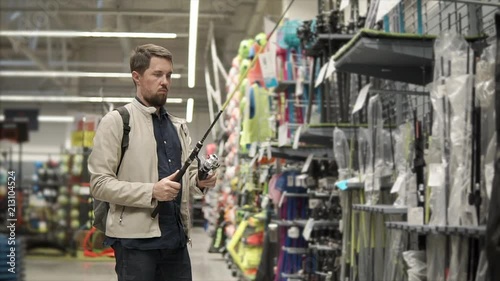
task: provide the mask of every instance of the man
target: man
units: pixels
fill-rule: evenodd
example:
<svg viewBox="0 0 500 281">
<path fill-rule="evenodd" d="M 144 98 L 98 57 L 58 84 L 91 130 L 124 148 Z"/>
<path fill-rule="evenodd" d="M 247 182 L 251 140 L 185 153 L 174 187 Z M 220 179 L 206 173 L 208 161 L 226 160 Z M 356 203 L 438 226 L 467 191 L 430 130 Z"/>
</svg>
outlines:
<svg viewBox="0 0 500 281">
<path fill-rule="evenodd" d="M 110 206 L 106 223 L 106 244 L 111 245 L 115 252 L 116 264 L 115 268 L 119 281 L 176 281 L 191 280 L 191 264 L 186 244 L 191 242 L 189 238 L 190 217 L 188 207 L 189 193 L 204 194 L 208 188 L 215 186 L 216 175 L 209 176 L 206 180 L 198 180 L 196 165 L 192 165 L 183 177 L 180 183 L 172 181 L 189 155 L 190 138 L 185 120 L 169 115 L 164 107 L 170 89 L 173 64 L 171 53 L 163 47 L 148 44 L 136 47 L 130 58 L 131 75 L 136 87 L 136 99 L 125 106 L 130 114 L 130 123 L 129 146 L 117 171 L 121 154 L 121 142 L 123 134 L 123 120 L 117 111 L 112 111 L 103 117 L 96 132 L 93 149 L 89 159 L 88 169 L 91 175 L 91 192 L 95 199 L 108 202 Z M 161 210 L 156 218 L 152 219 L 151 214 L 158 204 Z"/>
</svg>

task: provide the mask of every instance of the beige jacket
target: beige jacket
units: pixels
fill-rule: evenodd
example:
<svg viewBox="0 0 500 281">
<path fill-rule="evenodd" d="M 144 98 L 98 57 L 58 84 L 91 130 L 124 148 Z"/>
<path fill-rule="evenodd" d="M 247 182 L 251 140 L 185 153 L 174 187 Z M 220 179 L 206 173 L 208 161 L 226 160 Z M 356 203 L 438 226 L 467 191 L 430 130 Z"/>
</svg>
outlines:
<svg viewBox="0 0 500 281">
<path fill-rule="evenodd" d="M 156 141 L 154 136 L 152 114 L 156 112 L 156 107 L 147 107 L 134 99 L 132 103 L 125 105 L 130 114 L 130 123 L 129 146 L 123 158 L 118 175 L 115 174 L 121 154 L 121 142 L 123 134 L 123 121 L 118 111 L 112 111 L 103 117 L 97 129 L 94 139 L 94 145 L 88 161 L 88 166 L 91 177 L 90 188 L 92 196 L 96 199 L 110 203 L 106 224 L 106 235 L 111 237 L 124 238 L 148 238 L 161 236 L 159 225 L 159 215 L 153 220 L 150 215 L 158 203 L 152 196 L 154 183 L 158 182 L 158 161 L 156 151 Z M 188 205 L 190 191 L 202 196 L 202 191 L 196 187 L 196 160 L 182 178 L 181 217 L 187 237 L 191 226 Z M 177 130 L 182 149 L 182 164 L 188 158 L 191 139 L 184 119 L 168 115 Z"/>
</svg>

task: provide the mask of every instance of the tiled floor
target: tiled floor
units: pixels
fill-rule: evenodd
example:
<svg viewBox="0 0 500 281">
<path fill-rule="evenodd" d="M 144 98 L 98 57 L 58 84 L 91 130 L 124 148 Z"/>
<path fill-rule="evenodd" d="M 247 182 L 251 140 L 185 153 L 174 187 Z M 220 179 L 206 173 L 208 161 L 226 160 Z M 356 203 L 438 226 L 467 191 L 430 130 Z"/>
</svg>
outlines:
<svg viewBox="0 0 500 281">
<path fill-rule="evenodd" d="M 94 262 L 67 260 L 63 260 L 32 258 L 26 259 L 26 281 L 116 281 L 117 279 L 114 270 L 114 261 L 104 262 L 106 261 Z M 210 254 L 207 252 L 211 239 L 201 228 L 194 228 L 192 234 L 193 246 L 190 250 L 193 274 L 193 281 L 235 281 L 220 254 Z"/>
</svg>

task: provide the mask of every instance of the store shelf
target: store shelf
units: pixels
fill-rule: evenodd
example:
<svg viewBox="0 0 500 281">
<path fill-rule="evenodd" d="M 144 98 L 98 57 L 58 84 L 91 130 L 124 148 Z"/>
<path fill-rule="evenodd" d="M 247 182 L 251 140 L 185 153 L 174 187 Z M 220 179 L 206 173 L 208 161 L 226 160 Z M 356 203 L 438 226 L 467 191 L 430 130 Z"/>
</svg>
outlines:
<svg viewBox="0 0 500 281">
<path fill-rule="evenodd" d="M 280 93 L 285 91 L 289 88 L 291 87 L 295 87 L 297 83 L 297 81 L 293 80 L 285 80 L 281 81 L 278 81 L 278 86 L 275 87 L 274 90 L 275 93 Z M 305 81 L 301 84 L 309 84 L 309 81 Z"/>
<path fill-rule="evenodd" d="M 271 220 L 271 222 L 276 224 L 280 226 L 298 226 L 303 227 L 307 224 L 308 220 Z M 338 226 L 338 222 L 337 221 L 325 220 L 318 220 L 314 221 L 314 227 L 323 226 Z"/>
<path fill-rule="evenodd" d="M 347 189 L 343 191 L 356 190 L 360 190 L 364 189 L 364 182 L 348 182 L 347 185 Z M 388 182 L 390 183 L 382 183 L 381 185 L 381 189 L 383 190 L 387 190 L 392 188 L 393 184 L 394 183 Z"/>
<path fill-rule="evenodd" d="M 309 196 L 309 194 L 307 193 L 291 193 L 287 192 L 282 194 L 284 195 L 282 196 L 287 197 L 291 197 L 298 198 L 296 197 L 303 198 L 308 198 Z"/>
<path fill-rule="evenodd" d="M 322 251 L 332 251 L 339 250 L 340 248 L 340 247 L 338 248 L 327 245 L 323 245 L 311 244 L 308 246 L 310 250 L 311 249 Z"/>
<path fill-rule="evenodd" d="M 426 96 L 426 97 L 430 95 L 430 92 L 420 91 L 397 90 L 391 90 L 375 89 L 371 89 L 370 88 L 369 93 L 374 95 L 379 94 L 395 95 L 414 96 Z"/>
<path fill-rule="evenodd" d="M 425 225 L 417 225 L 409 224 L 405 222 L 386 222 L 386 227 L 393 229 L 400 229 L 405 231 L 412 232 L 420 234 L 430 234 L 457 235 L 461 236 L 472 237 L 484 237 L 486 230 L 486 225 L 478 226 L 447 226 Z"/>
<path fill-rule="evenodd" d="M 282 249 L 284 251 L 290 254 L 306 254 L 308 249 L 309 248 L 301 247 L 303 248 L 295 247 L 287 247 L 283 246 Z"/>
<path fill-rule="evenodd" d="M 309 48 L 306 49 L 306 55 L 316 57 L 323 55 L 331 55 L 328 53 L 330 49 L 334 52 L 336 50 L 342 45 L 346 43 L 355 36 L 352 34 L 318 34 L 316 42 Z"/>
<path fill-rule="evenodd" d="M 334 55 L 335 66 L 338 71 L 354 73 L 385 79 L 404 82 L 421 85 L 425 85 L 432 81 L 433 77 L 433 48 L 435 36 L 408 34 L 396 34 L 364 29 L 358 33 Z"/>
<path fill-rule="evenodd" d="M 295 272 L 295 274 L 285 273 L 281 273 L 281 277 L 283 278 L 294 279 L 305 280 L 304 276 L 300 274 L 296 274 Z"/>
<path fill-rule="evenodd" d="M 306 160 L 309 155 L 313 154 L 318 157 L 325 158 L 329 158 L 333 157 L 333 151 L 331 148 L 319 147 L 299 147 L 298 149 L 294 149 L 291 147 L 285 146 L 281 147 L 271 146 L 271 153 L 273 157 L 297 161 L 302 161 Z"/>
<path fill-rule="evenodd" d="M 313 272 L 317 275 L 325 277 L 331 277 L 332 275 L 331 271 L 330 273 L 328 273 L 317 271 Z"/>
<path fill-rule="evenodd" d="M 407 207 L 399 207 L 391 205 L 371 205 L 357 204 L 353 204 L 352 207 L 354 210 L 358 210 L 368 212 L 380 213 L 385 214 L 407 214 Z"/>
<path fill-rule="evenodd" d="M 311 191 L 313 192 L 301 193 L 290 193 L 288 192 L 284 193 L 284 196 L 287 197 L 291 197 L 310 198 L 330 198 L 332 195 L 332 193 L 321 192 L 315 191 Z M 337 194 L 333 194 L 333 196 L 338 196 Z"/>
<path fill-rule="evenodd" d="M 362 29 L 347 43 L 334 54 L 333 58 L 335 65 L 337 71 L 347 72 L 370 76 L 385 79 L 420 85 L 426 85 L 433 81 L 434 40 L 436 39 L 436 35 L 423 35 L 404 33 L 391 33 L 368 29 Z M 487 36 L 478 36 L 473 38 L 465 38 L 474 47 L 474 43 L 479 43 Z"/>
</svg>

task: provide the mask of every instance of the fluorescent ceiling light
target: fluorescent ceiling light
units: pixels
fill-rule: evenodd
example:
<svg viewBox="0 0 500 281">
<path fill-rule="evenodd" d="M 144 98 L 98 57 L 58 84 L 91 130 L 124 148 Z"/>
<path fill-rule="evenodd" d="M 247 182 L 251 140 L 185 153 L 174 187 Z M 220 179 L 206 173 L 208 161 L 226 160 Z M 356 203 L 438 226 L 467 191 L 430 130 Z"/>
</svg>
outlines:
<svg viewBox="0 0 500 281">
<path fill-rule="evenodd" d="M 179 37 L 186 37 L 186 34 L 166 33 L 126 32 L 100 32 L 78 31 L 67 31 L 45 30 L 4 30 L 0 32 L 0 36 L 9 37 L 47 37 L 68 38 L 83 37 L 106 38 L 150 38 L 169 39 L 173 39 Z"/>
<path fill-rule="evenodd" d="M 67 78 L 131 78 L 131 73 L 107 72 L 90 72 L 68 71 L 35 71 L 13 70 L 0 70 L 0 77 L 44 77 Z M 182 75 L 177 73 L 170 76 L 174 79 L 180 79 Z"/>
<path fill-rule="evenodd" d="M 94 103 L 92 102 L 100 103 L 104 102 L 113 103 L 127 103 L 131 102 L 135 98 L 121 97 L 92 97 L 70 96 L 8 96 L 0 95 L 0 102 L 39 102 L 58 103 L 56 102 L 65 103 Z M 183 98 L 167 98 L 167 103 L 176 103 L 178 104 L 183 102 Z"/>
<path fill-rule="evenodd" d="M 189 123 L 191 123 L 193 119 L 194 104 L 194 100 L 193 98 L 189 98 L 187 101 L 186 112 L 186 121 Z"/>
<path fill-rule="evenodd" d="M 188 87 L 192 89 L 195 85 L 195 74 L 196 58 L 197 36 L 198 21 L 199 11 L 199 0 L 190 0 L 190 21 L 189 32 L 188 67 Z"/>
<path fill-rule="evenodd" d="M 40 115 L 38 116 L 38 120 L 39 122 L 52 123 L 71 123 L 75 121 L 75 117 L 71 116 L 46 116 Z M 0 115 L 0 121 L 4 121 L 5 120 L 5 116 L 4 115 Z"/>
</svg>

